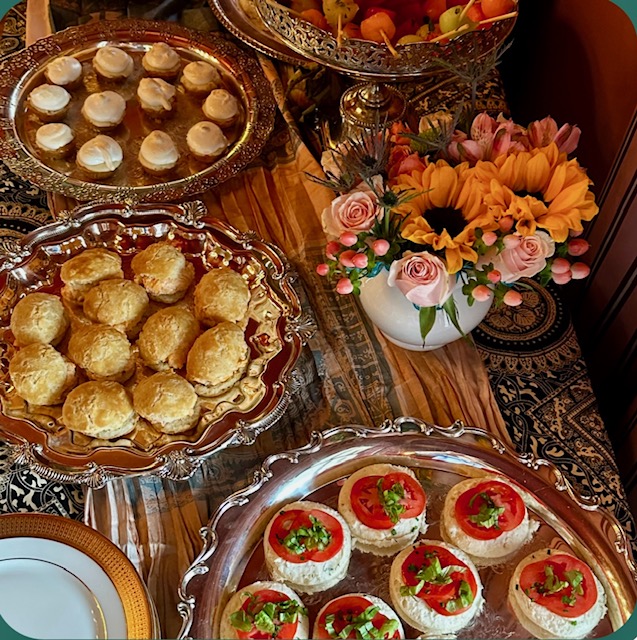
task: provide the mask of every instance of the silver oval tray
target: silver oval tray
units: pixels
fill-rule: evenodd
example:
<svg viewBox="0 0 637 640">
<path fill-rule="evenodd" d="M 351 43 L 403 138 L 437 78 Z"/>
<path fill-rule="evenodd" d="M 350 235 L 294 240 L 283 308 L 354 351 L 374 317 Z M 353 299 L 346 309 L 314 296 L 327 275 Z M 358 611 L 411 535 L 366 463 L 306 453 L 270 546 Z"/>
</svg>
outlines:
<svg viewBox="0 0 637 640">
<path fill-rule="evenodd" d="M 458 638 L 525 638 L 529 637 L 506 606 L 507 585 L 517 562 L 533 550 L 548 546 L 573 551 L 590 565 L 606 589 L 609 612 L 590 637 L 602 637 L 621 627 L 631 615 L 637 601 L 637 569 L 626 535 L 617 520 L 592 499 L 578 493 L 554 464 L 529 454 L 519 455 L 485 431 L 457 422 L 445 429 L 414 418 L 399 418 L 376 429 L 347 425 L 320 433 L 314 432 L 308 446 L 268 457 L 248 487 L 227 497 L 201 532 L 205 545 L 184 575 L 179 588 L 179 609 L 184 621 L 178 638 L 218 638 L 219 616 L 234 590 L 267 576 L 263 563 L 262 535 L 269 520 L 281 506 L 298 499 L 312 499 L 335 507 L 341 480 L 363 466 L 383 461 L 412 467 L 428 494 L 427 521 L 431 523 L 426 537 L 439 538 L 438 519 L 447 489 L 464 478 L 496 474 L 516 484 L 541 526 L 531 542 L 501 565 L 479 569 L 485 588 L 486 607 L 474 622 L 459 633 Z M 329 591 L 302 598 L 310 612 L 311 623 L 321 605 L 340 594 L 364 591 L 388 600 L 388 573 L 392 558 L 380 558 L 354 550 L 348 577 Z M 407 637 L 416 637 L 419 633 L 407 627 Z"/>
<path fill-rule="evenodd" d="M 150 474 L 177 480 L 190 478 L 207 456 L 226 447 L 252 443 L 259 434 L 274 424 L 287 408 L 294 381 L 293 369 L 310 330 L 310 320 L 302 314 L 299 298 L 291 283 L 295 275 L 283 253 L 275 246 L 258 239 L 254 232 L 242 232 L 219 220 L 204 218 L 208 212 L 201 201 L 177 205 L 86 205 L 61 213 L 62 219 L 3 246 L 4 260 L 0 267 L 0 436 L 10 444 L 12 460 L 56 481 L 81 483 L 98 488 L 114 477 Z M 164 239 L 179 245 L 199 277 L 213 266 L 224 264 L 242 273 L 252 293 L 245 336 L 252 352 L 246 375 L 228 392 L 204 402 L 201 418 L 192 430 L 176 436 L 158 433 L 142 421 L 131 434 L 113 441 L 97 440 L 69 431 L 62 423 L 60 407 L 32 407 L 17 396 L 8 376 L 8 364 L 14 350 L 9 325 L 11 311 L 23 294 L 41 289 L 57 295 L 61 287 L 60 266 L 69 257 L 87 248 L 103 247 L 120 254 L 127 278 L 132 257 L 151 242 Z M 127 385 L 148 374 L 138 360 L 137 371 Z"/>
<path fill-rule="evenodd" d="M 105 20 L 67 29 L 40 40 L 4 60 L 0 65 L 0 157 L 13 172 L 44 190 L 58 192 L 81 201 L 142 202 L 170 202 L 203 192 L 232 177 L 259 155 L 273 129 L 276 106 L 268 83 L 256 59 L 219 35 L 193 31 L 171 22 L 135 20 Z M 72 103 L 65 120 L 75 131 L 79 144 L 96 134 L 80 114 L 81 101 L 90 93 L 105 89 L 119 91 L 128 102 L 124 123 L 109 134 L 119 142 L 124 151 L 124 162 L 113 177 L 100 181 L 87 181 L 76 167 L 74 161 L 41 158 L 34 140 L 38 122 L 26 107 L 26 98 L 31 90 L 43 82 L 43 71 L 47 63 L 60 55 L 74 55 L 84 65 L 84 85 L 71 91 Z M 189 158 L 185 138 L 189 127 L 205 118 L 200 108 L 202 101 L 189 96 L 178 86 L 174 115 L 160 124 L 145 117 L 135 98 L 137 83 L 142 73 L 141 57 L 155 42 L 166 42 L 178 52 L 184 62 L 202 60 L 211 64 L 220 72 L 224 86 L 237 97 L 242 105 L 242 115 L 238 123 L 226 133 L 231 143 L 227 153 L 208 167 Z M 180 152 L 180 160 L 172 175 L 165 178 L 155 178 L 144 173 L 136 159 L 142 139 L 154 129 L 162 129 L 171 135 Z M 95 77 L 90 62 L 97 49 L 107 44 L 123 47 L 135 59 L 135 71 L 127 81 L 114 86 Z"/>
</svg>

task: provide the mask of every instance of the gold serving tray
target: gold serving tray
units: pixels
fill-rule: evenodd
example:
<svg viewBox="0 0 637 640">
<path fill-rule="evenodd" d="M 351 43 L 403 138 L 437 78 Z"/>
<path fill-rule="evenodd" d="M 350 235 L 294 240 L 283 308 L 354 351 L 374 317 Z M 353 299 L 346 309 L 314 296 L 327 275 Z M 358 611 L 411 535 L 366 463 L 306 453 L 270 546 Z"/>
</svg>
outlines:
<svg viewBox="0 0 637 640">
<path fill-rule="evenodd" d="M 251 56 L 218 35 L 199 33 L 169 22 L 133 20 L 107 20 L 67 29 L 37 42 L 3 61 L 0 67 L 0 148 L 3 160 L 12 171 L 45 190 L 58 192 L 82 201 L 90 200 L 139 202 L 146 201 L 161 202 L 172 201 L 208 190 L 239 172 L 260 153 L 273 128 L 276 107 L 268 84 L 257 61 Z M 83 65 L 83 85 L 77 89 L 69 89 L 72 97 L 70 110 L 63 120 L 75 131 L 77 148 L 98 133 L 81 115 L 82 104 L 89 94 L 110 89 L 121 94 L 127 102 L 125 121 L 108 134 L 119 142 L 124 152 L 124 160 L 113 177 L 94 181 L 88 180 L 76 165 L 74 155 L 65 160 L 52 160 L 44 156 L 35 144 L 35 133 L 41 122 L 27 107 L 26 98 L 35 87 L 45 82 L 44 69 L 51 60 L 62 55 L 74 55 Z M 242 113 L 237 123 L 224 131 L 231 144 L 220 160 L 208 165 L 191 158 L 186 143 L 186 134 L 192 125 L 206 119 L 201 109 L 204 98 L 189 95 L 178 82 L 174 114 L 159 122 L 143 114 L 136 97 L 137 86 L 144 72 L 140 59 L 155 42 L 166 42 L 180 54 L 183 64 L 200 59 L 211 64 L 221 73 L 223 86 L 239 99 Z M 164 178 L 154 177 L 144 172 L 137 158 L 142 140 L 156 128 L 171 135 L 180 153 L 180 160 L 171 174 Z M 133 74 L 124 82 L 103 81 L 96 76 L 91 63 L 97 49 L 108 44 L 116 45 L 127 51 L 136 64 Z"/>
<path fill-rule="evenodd" d="M 193 202 L 183 205 L 86 205 L 64 215 L 63 220 L 33 232 L 7 248 L 8 255 L 0 268 L 0 435 L 10 443 L 13 459 L 54 480 L 84 483 L 93 487 L 102 486 L 114 476 L 152 474 L 173 479 L 186 479 L 192 475 L 208 455 L 223 448 L 253 442 L 257 435 L 275 423 L 288 406 L 293 369 L 307 334 L 307 320 L 302 318 L 299 299 L 291 284 L 292 275 L 286 259 L 276 247 L 259 240 L 254 233 L 243 233 L 218 220 L 201 220 L 207 213 L 203 203 Z M 143 420 L 130 435 L 113 440 L 91 438 L 67 429 L 61 420 L 61 407 L 39 407 L 27 404 L 16 394 L 8 375 L 8 365 L 14 352 L 9 324 L 11 312 L 17 301 L 27 293 L 40 290 L 57 294 L 61 289 L 60 266 L 66 259 L 88 248 L 104 247 L 121 255 L 126 278 L 130 276 L 130 262 L 133 256 L 151 243 L 164 239 L 178 246 L 194 267 L 197 281 L 210 268 L 224 265 L 242 273 L 252 293 L 244 336 L 250 348 L 250 360 L 245 376 L 226 392 L 214 398 L 202 398 L 202 413 L 198 424 L 190 431 L 177 435 L 160 434 Z M 128 386 L 152 373 L 138 358 L 137 369 Z"/>
<path fill-rule="evenodd" d="M 282 506 L 296 500 L 315 500 L 336 508 L 342 480 L 364 466 L 382 462 L 403 465 L 413 469 L 428 495 L 426 538 L 440 539 L 438 522 L 444 499 L 450 487 L 463 479 L 496 475 L 515 485 L 525 499 L 532 516 L 541 526 L 530 543 L 498 565 L 479 568 L 487 604 L 472 623 L 457 634 L 457 638 L 496 639 L 530 637 L 506 605 L 508 584 L 517 562 L 536 549 L 547 547 L 569 550 L 589 564 L 606 589 L 608 613 L 589 637 L 602 637 L 621 627 L 633 612 L 637 599 L 637 568 L 625 533 L 618 521 L 594 500 L 579 494 L 554 464 L 529 454 L 519 455 L 486 431 L 457 422 L 445 429 L 414 418 L 399 418 L 376 429 L 350 425 L 313 433 L 308 446 L 267 457 L 250 486 L 227 497 L 202 531 L 204 544 L 201 552 L 183 576 L 179 590 L 179 609 L 183 619 L 179 638 L 218 637 L 220 615 L 233 592 L 257 580 L 269 579 L 263 560 L 263 534 L 269 521 Z M 322 605 L 332 598 L 351 592 L 371 593 L 391 603 L 388 590 L 389 568 L 393 559 L 353 551 L 348 577 L 326 592 L 301 596 L 310 613 L 311 624 Z M 406 625 L 406 638 L 420 637 L 418 632 Z M 249 526 L 236 528 L 237 520 Z"/>
</svg>

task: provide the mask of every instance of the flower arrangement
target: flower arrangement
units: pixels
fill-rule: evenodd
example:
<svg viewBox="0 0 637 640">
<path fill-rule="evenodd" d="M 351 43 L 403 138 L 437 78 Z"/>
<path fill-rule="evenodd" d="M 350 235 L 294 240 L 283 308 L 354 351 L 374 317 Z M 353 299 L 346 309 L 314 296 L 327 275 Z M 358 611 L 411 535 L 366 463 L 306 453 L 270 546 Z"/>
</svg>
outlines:
<svg viewBox="0 0 637 640">
<path fill-rule="evenodd" d="M 590 246 L 580 236 L 584 222 L 591 220 L 598 212 L 587 173 L 570 154 L 576 149 L 581 130 L 568 124 L 559 128 L 550 116 L 523 127 L 500 115 L 497 119 L 481 112 L 465 127 L 459 124 L 463 114 L 455 114 L 421 119 L 417 133 L 400 124 L 358 137 L 323 155 L 322 164 L 327 178 L 317 180 L 333 189 L 335 197 L 322 214 L 323 228 L 328 238 L 325 262 L 317 266 L 317 272 L 334 280 L 338 294 L 358 293 L 364 278 L 374 277 L 382 269 L 388 269 L 388 286 L 397 288 L 419 310 L 420 332 L 423 344 L 439 312 L 445 313 L 461 334 L 453 292 L 459 286 L 469 305 L 491 299 L 497 304 L 521 305 L 520 278 L 538 277 L 543 286 L 552 280 L 559 285 L 588 276 L 589 267 L 578 259 Z"/>
</svg>

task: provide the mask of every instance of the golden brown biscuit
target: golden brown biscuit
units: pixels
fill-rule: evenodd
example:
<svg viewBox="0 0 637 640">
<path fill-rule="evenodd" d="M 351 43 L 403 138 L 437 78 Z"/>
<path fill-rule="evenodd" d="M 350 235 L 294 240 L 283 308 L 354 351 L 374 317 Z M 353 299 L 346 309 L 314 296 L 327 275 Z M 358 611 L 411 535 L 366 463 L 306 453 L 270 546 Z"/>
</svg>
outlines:
<svg viewBox="0 0 637 640">
<path fill-rule="evenodd" d="M 61 341 L 69 325 L 69 320 L 61 300 L 55 295 L 44 293 L 33 293 L 27 295 L 16 304 L 11 316 L 10 327 L 15 339 L 16 345 L 22 347 L 34 343 L 49 344 L 56 345 Z"/>
<path fill-rule="evenodd" d="M 243 330 L 237 325 L 231 322 L 222 322 L 204 333 L 196 340 L 188 355 L 187 364 L 187 378 L 195 387 L 195 391 L 200 395 L 212 397 L 220 394 L 226 391 L 242 377 L 249 361 L 249 348 L 245 340 Z"/>
<path fill-rule="evenodd" d="M 199 416 L 198 398 L 192 385 L 181 376 L 172 372 L 160 372 L 148 377 L 136 386 L 133 393 L 134 409 L 160 431 L 170 434 L 181 433 L 190 429 L 195 425 Z"/>
<path fill-rule="evenodd" d="M 213 269 L 203 276 L 197 285 L 194 294 L 195 314 L 202 323 L 211 326 L 224 321 L 241 322 L 246 316 L 250 299 L 250 293 L 247 283 L 240 274 L 227 267 Z"/>
<path fill-rule="evenodd" d="M 9 365 L 9 375 L 18 395 L 30 404 L 39 405 L 54 405 L 62 402 L 66 393 L 76 384 L 76 366 L 49 344 L 32 343 L 18 352 L 12 359 Z"/>
<path fill-rule="evenodd" d="M 145 290 L 140 286 L 129 280 L 123 279 L 108 279 L 100 282 L 88 291 L 84 298 L 83 310 L 86 316 L 94 322 L 111 326 L 125 333 L 129 338 L 134 337 L 139 333 L 144 317 L 149 305 L 149 299 Z"/>
<path fill-rule="evenodd" d="M 180 250 L 166 242 L 159 242 L 153 244 L 134 256 L 131 266 L 135 275 L 135 281 L 146 289 L 150 298 L 156 301 L 166 303 L 174 303 L 184 296 L 194 278 L 194 266 L 188 262 Z"/>
<path fill-rule="evenodd" d="M 130 399 L 124 388 L 116 382 L 96 381 L 81 384 L 70 392 L 64 404 L 62 412 L 62 418 L 66 427 L 92 437 L 104 439 L 110 439 L 122 436 L 131 432 L 136 425 L 137 417 Z"/>
<path fill-rule="evenodd" d="M 186 363 L 187 356 L 189 351 L 200 332 L 200 326 L 193 314 L 186 307 L 168 307 L 153 314 L 144 324 L 137 343 L 141 357 L 148 366 L 158 371 L 170 369 L 181 369 Z"/>
<path fill-rule="evenodd" d="M 84 296 L 97 282 L 108 279 L 124 277 L 121 265 L 121 259 L 118 254 L 100 248 L 86 250 L 65 262 L 61 267 L 60 276 L 65 285 L 61 292 L 63 297 L 69 301 L 79 303 L 83 302 Z"/>
<path fill-rule="evenodd" d="M 69 341 L 68 352 L 72 361 L 85 370 L 88 377 L 94 380 L 105 380 L 122 382 L 128 379 L 134 373 L 135 363 L 130 343 L 124 334 L 113 327 L 101 325 L 87 325 L 73 332 Z"/>
</svg>

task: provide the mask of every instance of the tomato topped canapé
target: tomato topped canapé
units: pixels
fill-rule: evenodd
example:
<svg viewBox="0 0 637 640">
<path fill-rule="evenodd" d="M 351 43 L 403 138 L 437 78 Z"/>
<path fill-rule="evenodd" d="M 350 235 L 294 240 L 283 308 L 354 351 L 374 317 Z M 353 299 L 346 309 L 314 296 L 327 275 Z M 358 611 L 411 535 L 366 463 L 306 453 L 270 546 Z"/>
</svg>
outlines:
<svg viewBox="0 0 637 640">
<path fill-rule="evenodd" d="M 573 618 L 581 616 L 590 610 L 596 602 L 598 597 L 598 590 L 591 570 L 585 563 L 570 555 L 557 552 L 544 559 L 526 565 L 520 575 L 520 589 L 535 603 L 562 617 Z"/>
<path fill-rule="evenodd" d="M 290 599 L 289 596 L 271 589 L 263 589 L 252 593 L 245 592 L 247 597 L 240 609 L 230 614 L 230 623 L 234 628 L 238 637 L 244 639 L 292 639 L 296 637 L 299 615 L 307 615 L 307 611 L 298 601 Z"/>
<path fill-rule="evenodd" d="M 511 531 L 521 524 L 526 513 L 526 507 L 520 495 L 511 486 L 496 480 L 489 480 L 476 485 L 462 493 L 458 498 L 455 505 L 455 517 L 461 529 L 469 536 L 482 540 L 491 540 L 501 536 L 504 532 Z"/>
<path fill-rule="evenodd" d="M 323 562 L 332 559 L 343 547 L 344 535 L 341 523 L 331 515 L 319 509 L 304 510 L 298 509 L 291 509 L 286 511 L 281 511 L 274 521 L 271 527 L 268 540 L 275 553 L 284 560 L 294 563 L 303 563 L 308 561 Z"/>
<path fill-rule="evenodd" d="M 399 624 L 397 620 L 389 618 L 381 613 L 378 606 L 374 605 L 370 600 L 358 595 L 347 595 L 335 599 L 322 611 L 318 619 L 313 637 L 319 639 L 339 638 L 343 639 L 370 638 L 387 640 L 400 637 Z"/>
<path fill-rule="evenodd" d="M 354 483 L 351 492 L 351 506 L 357 518 L 365 525 L 374 529 L 392 529 L 399 520 L 418 517 L 423 513 L 426 505 L 426 496 L 419 482 L 407 473 L 399 472 L 393 472 L 383 476 L 375 475 L 365 476 Z"/>
<path fill-rule="evenodd" d="M 471 568 L 445 547 L 432 544 L 420 544 L 405 558 L 401 569 L 404 586 L 400 589 L 401 596 L 416 596 L 422 600 L 437 613 L 449 616 L 463 613 L 471 607 L 478 593 L 478 584 Z"/>
</svg>

